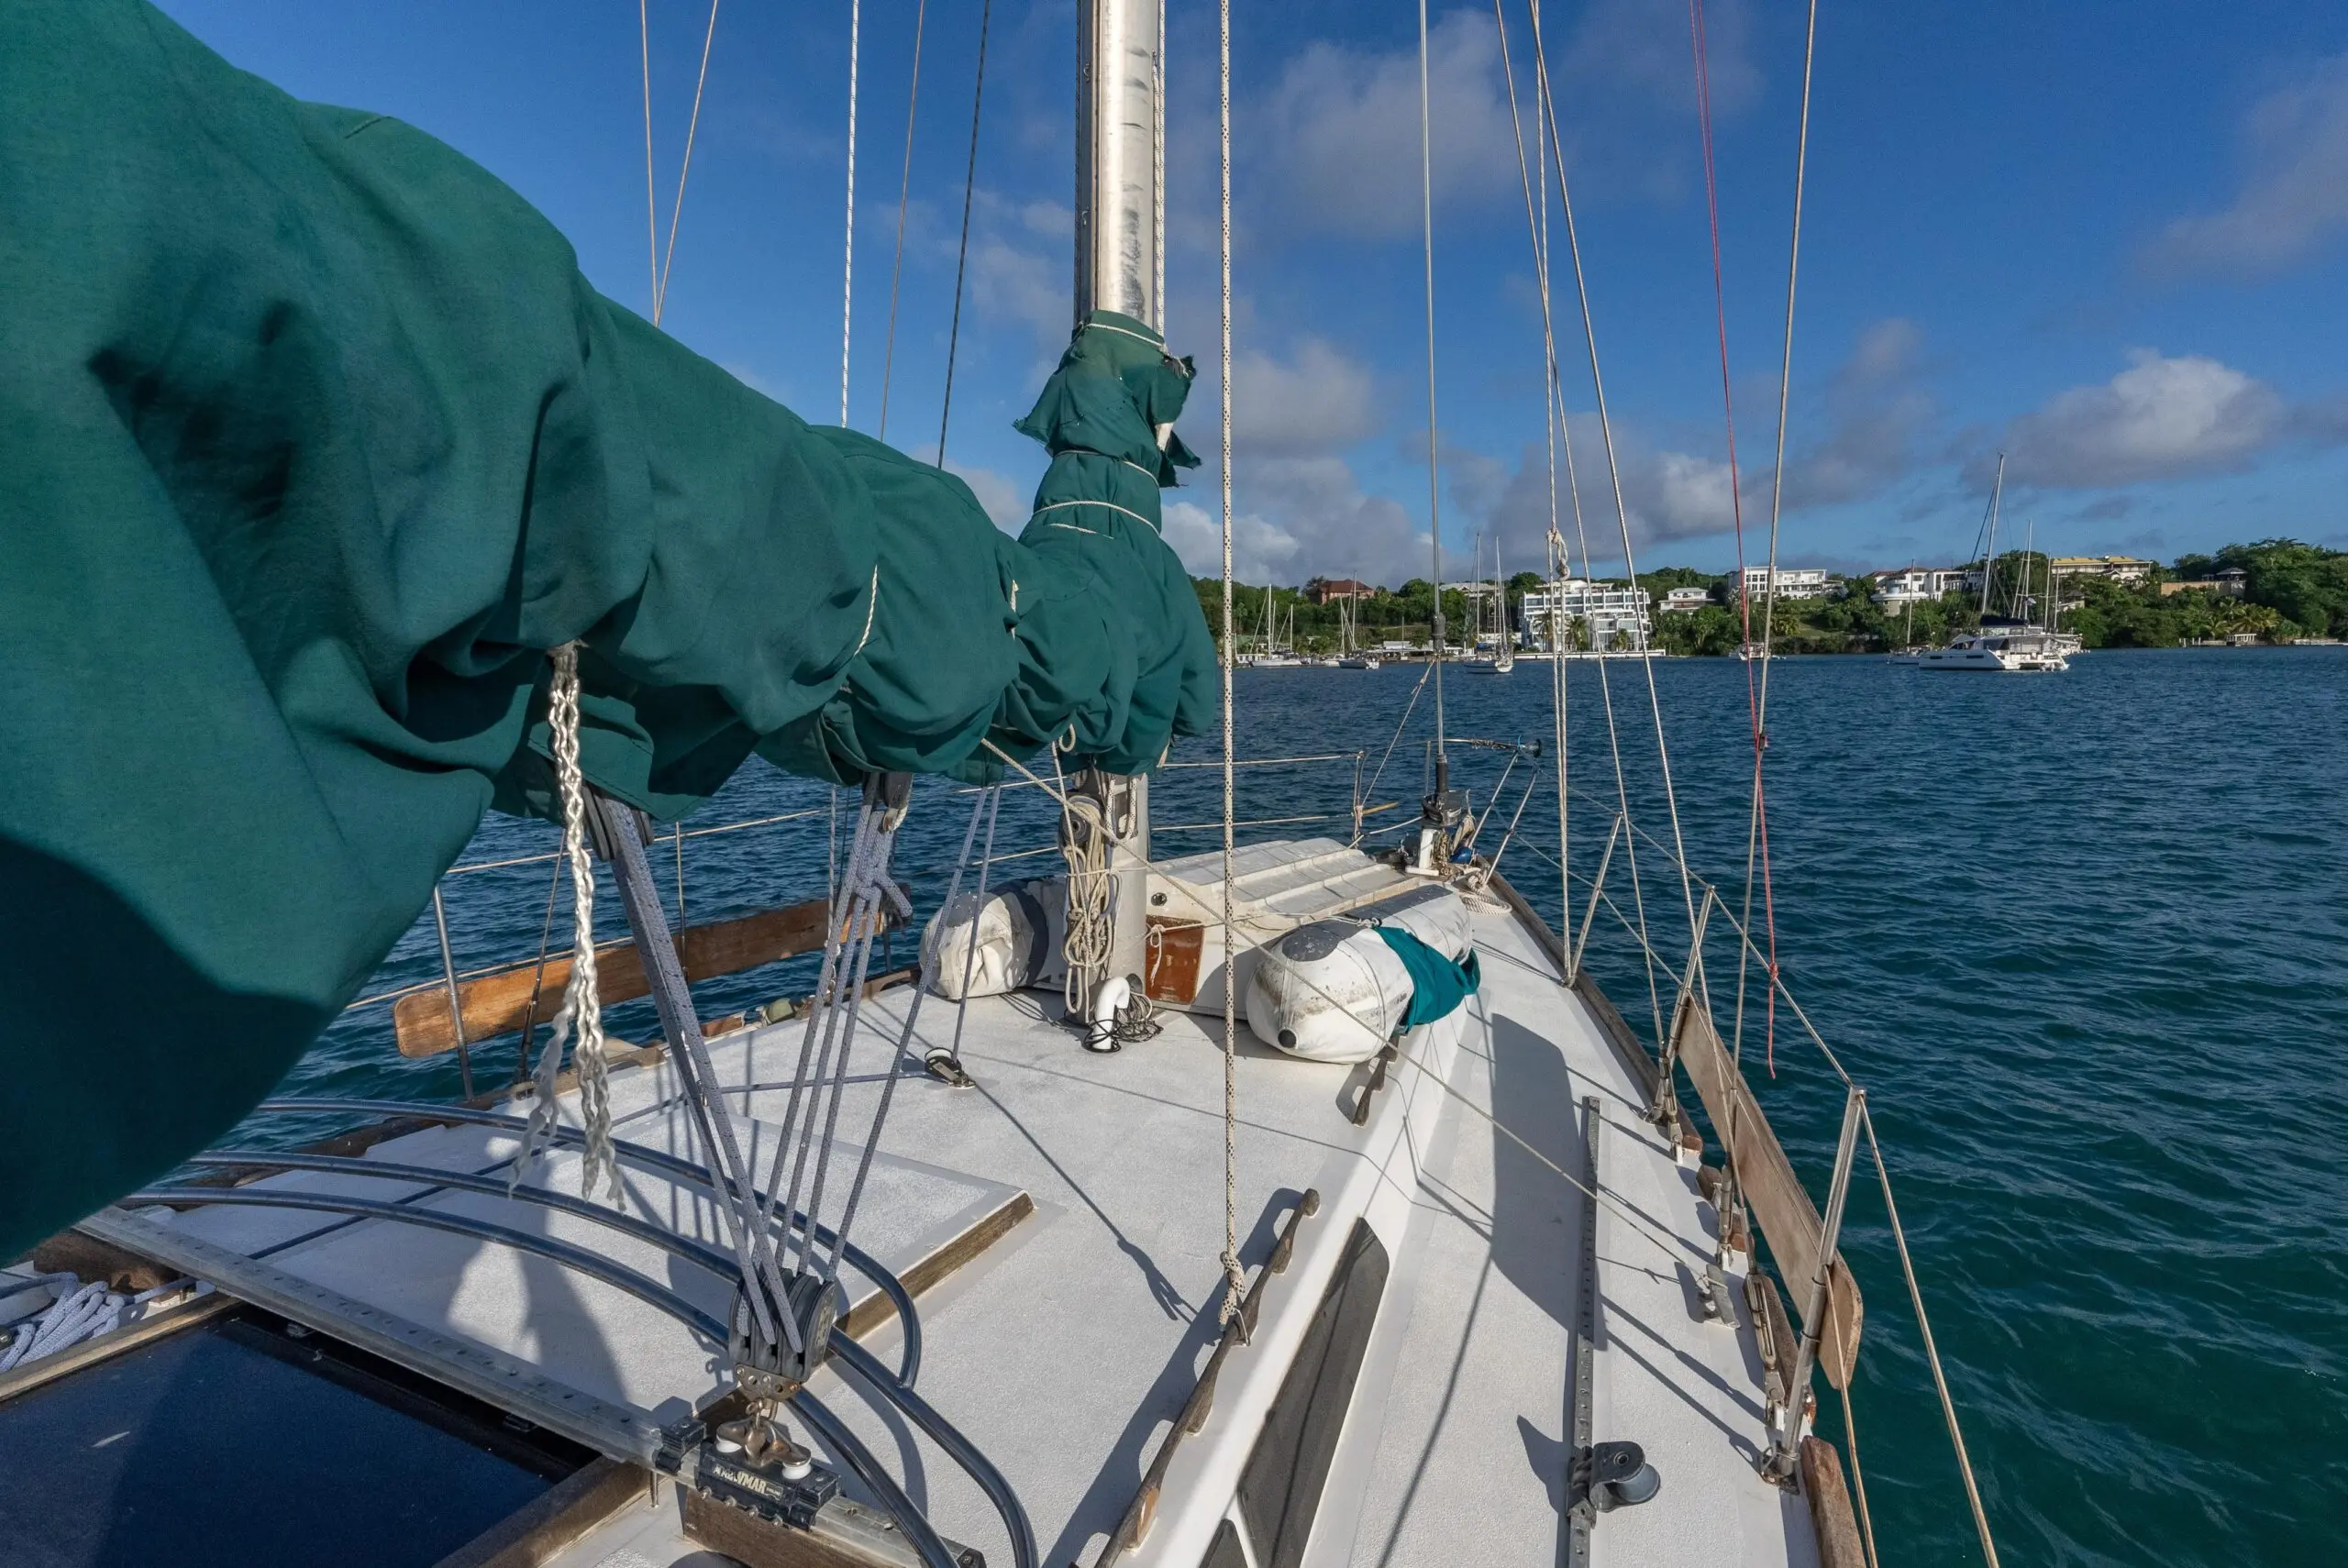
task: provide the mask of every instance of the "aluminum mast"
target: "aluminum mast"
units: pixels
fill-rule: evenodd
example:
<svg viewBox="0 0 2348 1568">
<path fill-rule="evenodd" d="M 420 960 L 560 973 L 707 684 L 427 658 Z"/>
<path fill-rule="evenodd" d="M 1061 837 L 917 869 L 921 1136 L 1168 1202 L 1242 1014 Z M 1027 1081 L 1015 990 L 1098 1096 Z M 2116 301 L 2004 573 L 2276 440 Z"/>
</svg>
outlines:
<svg viewBox="0 0 2348 1568">
<path fill-rule="evenodd" d="M 1095 310 L 1113 311 L 1146 323 L 1163 335 L 1164 74 L 1162 0 L 1079 0 L 1077 142 L 1075 207 L 1074 313 L 1078 326 Z M 1080 787 L 1101 801 L 1110 835 L 1112 940 L 1104 981 L 1146 974 L 1148 819 L 1147 777 L 1086 774 Z M 1161 447 L 1171 433 L 1170 425 L 1157 431 Z"/>
</svg>

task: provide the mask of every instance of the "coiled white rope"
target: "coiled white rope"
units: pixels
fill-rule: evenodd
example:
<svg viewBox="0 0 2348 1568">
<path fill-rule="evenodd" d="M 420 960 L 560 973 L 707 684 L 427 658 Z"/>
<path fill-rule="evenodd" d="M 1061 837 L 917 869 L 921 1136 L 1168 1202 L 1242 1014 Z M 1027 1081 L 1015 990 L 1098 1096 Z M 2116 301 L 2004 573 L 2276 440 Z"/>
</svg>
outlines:
<svg viewBox="0 0 2348 1568">
<path fill-rule="evenodd" d="M 594 875 L 587 841 L 585 789 L 579 761 L 578 644 L 570 643 L 552 650 L 553 676 L 549 691 L 549 730 L 560 803 L 564 859 L 570 870 L 574 899 L 571 965 L 563 999 L 536 1071 L 536 1093 L 528 1124 L 508 1176 L 515 1183 L 537 1146 L 557 1124 L 559 1110 L 556 1085 L 564 1045 L 575 1030 L 578 1043 L 572 1054 L 578 1078 L 585 1143 L 581 1173 L 581 1194 L 591 1196 L 600 1176 L 614 1199 L 621 1194 L 612 1135 L 608 1077 L 593 930 Z"/>
<path fill-rule="evenodd" d="M 17 1337 L 0 1355 L 0 1374 L 60 1353 L 122 1327 L 135 1309 L 157 1297 L 188 1288 L 191 1282 L 182 1278 L 135 1295 L 113 1291 L 103 1280 L 83 1285 L 71 1271 L 9 1280 L 12 1286 L 40 1285 L 75 1286 L 57 1297 L 29 1327 L 19 1326 Z"/>
<path fill-rule="evenodd" d="M 1110 834 L 1102 802 L 1087 794 L 1069 791 L 1062 783 L 1063 826 L 1060 847 L 1069 870 L 1066 909 L 1064 1000 L 1072 1014 L 1089 1010 L 1095 991 L 1107 976 L 1113 937 L 1109 867 Z"/>
</svg>

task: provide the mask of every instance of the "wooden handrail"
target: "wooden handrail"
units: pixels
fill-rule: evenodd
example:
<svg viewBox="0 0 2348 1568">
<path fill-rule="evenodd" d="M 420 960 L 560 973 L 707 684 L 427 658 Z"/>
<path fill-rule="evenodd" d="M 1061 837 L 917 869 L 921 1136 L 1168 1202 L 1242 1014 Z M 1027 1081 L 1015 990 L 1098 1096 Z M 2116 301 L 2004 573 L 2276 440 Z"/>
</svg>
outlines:
<svg viewBox="0 0 2348 1568">
<path fill-rule="evenodd" d="M 827 915 L 827 901 L 818 899 L 744 917 L 687 928 L 677 938 L 680 955 L 688 980 L 712 978 L 822 949 Z M 541 977 L 537 963 L 525 963 L 461 983 L 458 988 L 467 1043 L 520 1031 L 537 996 L 536 1019 L 545 1021 L 558 1010 L 571 970 L 568 953 L 548 957 Z M 393 1010 L 399 1053 L 405 1057 L 426 1057 L 456 1048 L 457 1042 L 447 989 L 437 987 L 402 997 Z M 624 939 L 598 949 L 597 974 L 602 1002 L 606 1008 L 648 995 L 649 988 L 643 964 L 632 941 Z"/>
</svg>

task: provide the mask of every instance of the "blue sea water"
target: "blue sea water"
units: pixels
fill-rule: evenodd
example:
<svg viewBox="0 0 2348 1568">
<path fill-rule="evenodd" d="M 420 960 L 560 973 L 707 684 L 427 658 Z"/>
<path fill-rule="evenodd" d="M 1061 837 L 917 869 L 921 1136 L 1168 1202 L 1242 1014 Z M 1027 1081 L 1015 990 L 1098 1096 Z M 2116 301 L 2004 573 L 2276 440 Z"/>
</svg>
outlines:
<svg viewBox="0 0 2348 1568">
<path fill-rule="evenodd" d="M 1860 657 L 1780 659 L 1770 668 L 1767 793 L 1777 949 L 1787 983 L 1869 1099 L 1988 1513 L 2008 1563 L 2313 1564 L 2348 1558 L 2348 1182 L 2337 1144 L 2348 1117 L 2348 648 L 2091 652 L 2063 677 L 1950 676 Z M 1673 802 L 1689 864 L 1740 905 L 1752 762 L 1744 665 L 1682 659 L 1569 668 L 1569 861 L 1581 889 L 1597 867 L 1619 793 L 1608 706 L 1636 825 L 1637 899 L 1620 847 L 1606 888 L 1671 965 L 1655 977 L 1664 1007 L 1688 941 L 1688 905 L 1670 856 Z M 1305 818 L 1243 834 L 1346 833 L 1357 788 L 1390 825 L 1415 809 L 1434 706 L 1417 666 L 1367 672 L 1311 668 L 1240 672 L 1235 710 L 1243 756 L 1368 752 L 1365 757 L 1243 772 L 1242 818 Z M 1873 1525 L 1888 1562 L 1955 1565 L 1980 1560 L 1865 1143 L 1843 1243 L 1868 1301 L 1853 1412 Z M 753 763 L 687 829 L 800 811 L 797 821 L 685 840 L 685 907 L 695 922 L 816 895 L 825 882 L 829 793 Z M 1763 1102 L 1815 1192 L 1832 1161 L 1842 1088 L 1783 1006 L 1771 1025 L 1752 993 L 1744 1056 Z M 458 1092 L 454 1060 L 400 1061 L 381 1003 L 353 1010 L 298 1067 L 289 1088 L 433 1098 Z M 450 937 L 463 968 L 528 959 L 537 951 L 551 867 L 532 863 L 450 879 Z M 1546 759 L 1519 761 L 1480 845 L 1492 849 L 1524 799 L 1503 867 L 1555 924 L 1562 915 L 1553 777 Z M 1550 742 L 1551 671 L 1527 663 L 1507 677 L 1445 674 L 1445 730 L 1455 738 Z M 971 798 L 925 783 L 898 856 L 927 913 L 962 836 Z M 1159 856 L 1217 844 L 1218 774 L 1174 768 L 1155 785 Z M 1623 922 L 1600 910 L 1589 961 L 1635 1029 L 1653 1034 L 1648 970 Z M 709 1015 L 807 988 L 804 960 L 700 988 Z M 1035 790 L 1005 797 L 998 855 L 1049 844 L 1051 815 Z M 386 963 L 375 991 L 437 977 L 437 950 L 428 915 Z M 473 862 L 544 853 L 550 828 L 493 818 L 466 856 Z M 1501 786 L 1507 753 L 1455 745 L 1453 769 L 1482 810 Z M 1725 1032 L 1735 958 L 1715 913 L 1707 963 Z M 511 1038 L 476 1051 L 484 1084 L 514 1073 Z M 657 1032 L 643 1003 L 615 1011 L 614 1032 L 642 1041 Z M 1662 790 L 1648 676 L 1671 756 L 1672 796 Z M 654 858 L 673 898 L 675 855 L 664 841 Z M 557 893 L 554 945 L 563 946 L 569 902 Z M 1829 1393 L 1822 1430 L 1847 1435 Z M 1214 755 L 1191 740 L 1177 762 Z"/>
</svg>

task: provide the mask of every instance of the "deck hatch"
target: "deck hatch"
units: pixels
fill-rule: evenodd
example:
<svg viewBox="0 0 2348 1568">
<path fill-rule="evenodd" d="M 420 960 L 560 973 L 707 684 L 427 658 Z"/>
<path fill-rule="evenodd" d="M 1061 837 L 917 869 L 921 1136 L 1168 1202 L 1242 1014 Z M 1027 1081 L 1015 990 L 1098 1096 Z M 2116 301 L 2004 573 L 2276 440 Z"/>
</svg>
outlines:
<svg viewBox="0 0 2348 1568">
<path fill-rule="evenodd" d="M 487 1406 L 430 1387 L 376 1358 L 248 1308 L 106 1360 L 0 1407 L 0 1536 L 7 1562 L 25 1568 L 109 1568 L 169 1561 L 177 1568 L 249 1568 L 254 1563 L 331 1562 L 347 1568 L 426 1568 L 524 1507 L 593 1459 L 587 1451 L 541 1430 L 516 1430 Z"/>
<path fill-rule="evenodd" d="M 1390 1255 L 1368 1223 L 1357 1219 L 1332 1279 L 1266 1418 L 1237 1488 L 1238 1508 L 1257 1568 L 1294 1568 L 1303 1554 L 1390 1273 Z"/>
</svg>

